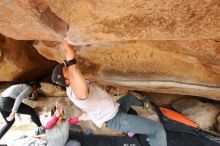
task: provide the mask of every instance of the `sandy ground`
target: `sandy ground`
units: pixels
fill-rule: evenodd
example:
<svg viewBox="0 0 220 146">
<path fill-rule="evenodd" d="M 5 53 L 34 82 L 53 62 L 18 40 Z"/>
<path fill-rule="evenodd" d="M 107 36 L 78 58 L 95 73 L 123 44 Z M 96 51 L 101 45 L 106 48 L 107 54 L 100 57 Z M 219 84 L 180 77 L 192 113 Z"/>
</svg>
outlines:
<svg viewBox="0 0 220 146">
<path fill-rule="evenodd" d="M 11 144 L 9 143 L 17 139 L 28 136 L 33 136 L 36 128 L 35 124 L 30 120 L 30 116 L 22 115 L 21 116 L 22 120 L 21 120 L 17 117 L 16 116 L 16 120 L 14 124 L 9 130 L 3 137 L 0 141 L 0 144 Z M 1 113 L 0 115 L 0 126 L 1 128 L 4 124 L 5 123 L 3 118 L 2 117 Z M 47 120 L 47 118 L 41 117 L 41 118 L 44 124 Z"/>
</svg>

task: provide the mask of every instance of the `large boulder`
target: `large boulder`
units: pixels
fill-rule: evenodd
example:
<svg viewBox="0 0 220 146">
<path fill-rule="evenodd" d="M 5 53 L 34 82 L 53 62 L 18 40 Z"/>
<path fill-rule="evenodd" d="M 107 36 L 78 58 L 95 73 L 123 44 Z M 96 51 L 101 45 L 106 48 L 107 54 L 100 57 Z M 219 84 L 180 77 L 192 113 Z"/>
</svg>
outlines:
<svg viewBox="0 0 220 146">
<path fill-rule="evenodd" d="M 48 6 L 48 5 L 45 0 L 10 0 L 1 0 L 0 3 L 0 33 L 12 38 L 22 40 L 47 40 L 54 41 L 61 40 L 67 29 L 68 25 L 53 13 Z"/>
<path fill-rule="evenodd" d="M 72 0 L 50 0 L 48 2 L 52 11 L 64 20 L 70 25 L 70 29 L 68 33 L 68 38 L 71 40 L 72 44 L 94 44 L 118 41 L 133 40 L 186 40 L 212 38 L 220 37 L 220 5 L 219 0 L 208 0 L 204 1 L 198 0 L 188 1 L 190 0 L 169 0 L 165 1 L 155 0 L 138 0 L 134 1 L 120 0 L 82 0 L 78 1 Z"/>
<path fill-rule="evenodd" d="M 88 78 L 111 85 L 123 86 L 128 88 L 152 92 L 157 92 L 174 94 L 202 96 L 217 100 L 220 100 L 220 64 L 219 50 L 220 44 L 219 40 L 220 32 L 220 5 L 219 0 L 210 0 L 206 1 L 196 0 L 192 1 L 186 0 L 167 0 L 165 3 L 158 0 L 151 0 L 147 1 L 143 0 L 130 1 L 122 0 L 92 0 L 94 1 L 82 0 L 78 1 L 72 0 L 40 0 L 36 1 L 32 0 L 12 0 L 14 1 L 5 0 L 0 2 L 0 32 L 15 39 L 36 40 L 35 47 L 41 54 L 51 60 L 62 62 L 63 57 L 58 44 L 65 33 L 69 42 L 74 45 L 78 45 L 78 63 L 82 71 Z M 4 52 L 0 50 L 0 60 L 4 56 Z M 10 80 L 17 78 L 9 75 Z M 15 72 L 13 65 L 10 72 Z M 17 68 L 16 73 L 21 71 Z M 17 59 L 12 57 L 12 60 Z M 8 75 L 8 72 L 3 73 Z"/>
<path fill-rule="evenodd" d="M 135 89 L 150 92 L 156 92 L 176 94 L 202 96 L 217 100 L 220 100 L 220 90 L 219 86 L 220 82 L 220 61 L 218 49 L 220 47 L 220 43 L 218 39 L 209 39 L 207 40 L 185 41 L 130 41 L 122 43 L 99 47 L 93 45 L 89 46 L 85 46 L 77 49 L 77 55 L 78 53 L 77 61 L 82 71 L 86 76 L 88 78 L 97 80 L 110 85 L 117 85 L 126 87 L 131 89 Z M 56 56 L 63 53 L 57 47 L 53 48 L 45 44 L 47 47 L 38 45 L 37 51 L 40 49 L 41 54 L 50 59 L 57 60 L 59 63 L 62 58 L 62 55 Z"/>
<path fill-rule="evenodd" d="M 42 56 L 33 48 L 32 43 L 31 41 L 19 41 L 4 37 L 4 36 L 0 35 L 0 38 L 2 38 L 0 42 L 0 49 L 2 53 L 1 52 L 0 66 L 1 70 L 0 75 L 1 76 L 0 81 L 25 81 L 37 79 L 44 76 L 51 72 L 51 71 L 53 67 L 56 63 L 53 61 L 49 61 Z"/>
<path fill-rule="evenodd" d="M 170 0 L 163 2 L 159 0 L 152 0 L 148 1 L 142 0 L 135 1 L 117 0 L 91 0 L 93 1 L 83 0 L 78 1 L 72 0 L 24 0 L 2 0 L 0 3 L 0 32 L 5 35 L 16 39 L 29 40 L 47 40 L 54 41 L 61 40 L 66 33 L 69 25 L 71 25 L 67 35 L 73 45 L 96 44 L 111 42 L 118 42 L 130 40 L 193 40 L 200 39 L 215 38 L 220 36 L 220 15 L 220 4 L 218 0 L 212 0 L 206 1 L 196 0 L 192 1 L 186 0 Z"/>
<path fill-rule="evenodd" d="M 64 97 L 68 95 L 66 93 L 65 90 L 58 86 L 47 82 L 41 82 L 41 86 L 42 96 L 45 97 Z"/>
<path fill-rule="evenodd" d="M 61 63 L 62 61 L 63 63 L 63 58 L 64 60 L 63 56 L 60 55 L 62 54 L 60 48 L 60 47 L 58 42 L 46 41 L 35 41 L 33 45 L 38 52 L 43 56 L 50 60 L 53 60 Z"/>
<path fill-rule="evenodd" d="M 213 127 L 216 122 L 216 118 L 217 116 L 220 111 L 220 109 L 218 105 L 209 103 L 207 102 L 201 102 L 200 100 L 191 98 L 184 98 L 186 99 L 182 99 L 175 102 L 172 106 L 175 110 L 185 115 L 191 119 L 195 122 L 198 123 L 199 127 L 206 130 L 213 130 Z"/>
</svg>

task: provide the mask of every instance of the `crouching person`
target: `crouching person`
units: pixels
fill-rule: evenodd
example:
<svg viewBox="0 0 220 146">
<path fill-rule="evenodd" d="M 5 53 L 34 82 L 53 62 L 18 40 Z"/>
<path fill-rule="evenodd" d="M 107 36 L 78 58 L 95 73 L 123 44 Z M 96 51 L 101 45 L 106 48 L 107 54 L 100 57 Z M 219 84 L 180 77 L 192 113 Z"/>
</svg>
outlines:
<svg viewBox="0 0 220 146">
<path fill-rule="evenodd" d="M 70 125 L 72 125 L 76 124 L 80 121 L 84 121 L 89 119 L 88 118 L 87 114 L 84 114 L 78 117 L 69 118 L 65 118 L 64 113 L 61 102 L 59 100 L 56 102 L 56 106 L 52 109 L 51 113 L 53 116 L 51 120 L 46 124 L 47 142 L 47 146 L 79 146 L 81 145 L 78 141 L 74 140 L 68 140 L 69 134 Z"/>
<path fill-rule="evenodd" d="M 23 84 L 19 84 L 13 85 L 9 87 L 0 94 L 0 114 L 1 112 L 3 118 L 5 121 L 5 125 L 0 128 L 0 140 L 11 127 L 14 124 L 15 120 L 15 114 L 21 114 L 30 115 L 32 120 L 38 127 L 36 131 L 35 130 L 35 134 L 40 134 L 45 133 L 45 129 L 40 120 L 36 112 L 33 108 L 28 105 L 24 103 L 22 103 L 23 99 L 28 97 L 31 94 L 35 93 L 41 86 L 39 82 L 36 82 L 34 81 L 29 83 Z"/>
</svg>

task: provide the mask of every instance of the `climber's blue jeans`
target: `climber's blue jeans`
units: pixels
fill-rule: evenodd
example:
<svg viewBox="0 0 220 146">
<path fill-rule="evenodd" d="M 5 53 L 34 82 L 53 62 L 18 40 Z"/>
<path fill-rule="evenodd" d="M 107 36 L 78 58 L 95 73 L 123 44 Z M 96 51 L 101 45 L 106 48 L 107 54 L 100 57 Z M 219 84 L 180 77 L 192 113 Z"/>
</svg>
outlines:
<svg viewBox="0 0 220 146">
<path fill-rule="evenodd" d="M 140 117 L 136 115 L 127 114 L 128 110 L 130 109 L 131 105 L 143 106 L 143 101 L 139 99 L 137 99 L 134 95 L 130 94 L 128 94 L 118 100 L 118 103 L 120 103 L 119 111 L 118 112 L 114 118 L 106 122 L 107 127 L 108 127 L 114 130 L 125 132 L 133 132 L 137 134 L 143 134 L 148 136 L 149 140 L 150 141 L 148 141 L 151 146 L 167 146 L 166 133 L 163 127 L 160 123 L 144 118 Z"/>
</svg>

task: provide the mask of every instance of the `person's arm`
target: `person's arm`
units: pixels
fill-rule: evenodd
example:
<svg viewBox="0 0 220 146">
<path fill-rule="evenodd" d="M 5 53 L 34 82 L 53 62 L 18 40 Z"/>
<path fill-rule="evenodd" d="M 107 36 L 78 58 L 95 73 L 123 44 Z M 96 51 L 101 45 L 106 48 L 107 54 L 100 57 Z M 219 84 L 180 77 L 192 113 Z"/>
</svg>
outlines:
<svg viewBox="0 0 220 146">
<path fill-rule="evenodd" d="M 32 86 L 31 88 L 28 84 L 24 89 L 18 96 L 16 99 L 12 109 L 13 110 L 11 111 L 16 113 L 24 97 L 28 97 L 29 93 L 30 95 L 32 91 Z"/>
<path fill-rule="evenodd" d="M 9 121 L 13 120 L 15 116 L 15 114 L 17 111 L 24 97 L 27 97 L 32 91 L 32 87 L 28 86 L 25 87 L 25 88 L 19 95 L 16 99 L 13 106 L 12 111 L 8 117 L 6 119 Z"/>
<path fill-rule="evenodd" d="M 56 124 L 59 119 L 60 118 L 56 116 L 56 115 L 55 113 L 53 117 L 48 123 L 47 121 L 46 128 L 47 129 L 52 129 Z"/>
<path fill-rule="evenodd" d="M 88 96 L 88 89 L 86 81 L 80 70 L 77 65 L 78 64 L 74 64 L 68 67 L 69 74 L 70 86 L 77 98 L 82 99 L 86 99 Z M 71 60 L 76 57 L 75 54 L 75 50 L 70 47 L 65 40 L 64 42 L 63 40 L 62 44 L 61 44 L 65 54 L 67 62 L 69 60 Z"/>
<path fill-rule="evenodd" d="M 76 124 L 81 121 L 86 121 L 90 120 L 89 115 L 86 113 L 82 114 L 81 116 L 72 118 L 69 119 L 69 124 L 71 125 Z"/>
<path fill-rule="evenodd" d="M 75 117 L 73 118 L 69 118 L 69 124 L 72 125 L 76 124 L 80 121 L 79 117 Z"/>
<path fill-rule="evenodd" d="M 58 101 L 56 101 L 56 110 L 54 114 L 52 119 L 46 124 L 46 129 L 52 129 L 57 123 L 61 115 L 62 113 L 63 115 L 63 109 L 61 103 Z"/>
</svg>

